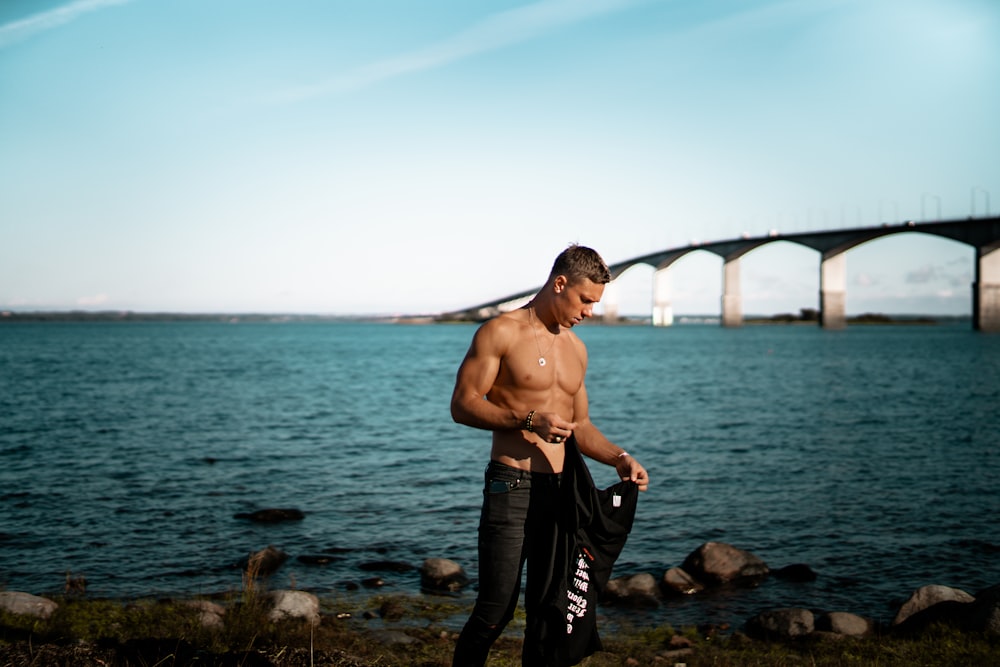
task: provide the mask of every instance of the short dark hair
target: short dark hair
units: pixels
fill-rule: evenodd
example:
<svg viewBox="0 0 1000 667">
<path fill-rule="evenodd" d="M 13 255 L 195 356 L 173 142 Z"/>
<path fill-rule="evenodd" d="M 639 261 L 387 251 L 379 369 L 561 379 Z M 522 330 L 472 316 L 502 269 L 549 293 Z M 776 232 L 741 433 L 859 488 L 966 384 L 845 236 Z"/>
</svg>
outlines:
<svg viewBox="0 0 1000 667">
<path fill-rule="evenodd" d="M 593 249 L 583 246 L 572 244 L 557 256 L 550 273 L 550 279 L 558 275 L 565 275 L 572 285 L 583 279 L 588 279 L 596 284 L 608 284 L 611 280 L 610 271 L 601 256 Z"/>
</svg>

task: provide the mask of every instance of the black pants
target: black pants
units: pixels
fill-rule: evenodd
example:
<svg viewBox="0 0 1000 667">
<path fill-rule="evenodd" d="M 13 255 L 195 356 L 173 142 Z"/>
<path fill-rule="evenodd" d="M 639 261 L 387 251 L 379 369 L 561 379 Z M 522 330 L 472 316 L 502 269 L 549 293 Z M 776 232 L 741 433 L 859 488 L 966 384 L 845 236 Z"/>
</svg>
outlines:
<svg viewBox="0 0 1000 667">
<path fill-rule="evenodd" d="M 556 521 L 560 482 L 560 474 L 532 473 L 491 461 L 486 470 L 483 504 L 478 534 L 479 564 L 479 590 L 475 607 L 458 640 L 453 660 L 453 667 L 478 667 L 485 664 L 491 647 L 514 615 L 521 588 L 522 569 L 527 561 L 527 575 L 525 605 L 528 618 L 532 617 L 541 591 L 546 590 L 551 576 L 557 532 Z M 522 665 L 540 664 L 537 658 L 538 647 L 526 636 L 522 658 Z"/>
</svg>

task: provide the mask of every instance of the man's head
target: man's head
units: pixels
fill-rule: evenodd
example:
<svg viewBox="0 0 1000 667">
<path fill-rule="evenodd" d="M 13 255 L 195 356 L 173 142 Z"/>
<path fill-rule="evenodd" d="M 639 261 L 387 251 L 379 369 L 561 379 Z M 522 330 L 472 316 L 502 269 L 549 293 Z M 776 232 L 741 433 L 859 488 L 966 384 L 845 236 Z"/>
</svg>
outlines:
<svg viewBox="0 0 1000 667">
<path fill-rule="evenodd" d="M 532 302 L 540 316 L 545 313 L 545 324 L 557 323 L 561 326 L 569 328 L 593 316 L 594 306 L 601 300 L 606 284 L 611 281 L 610 271 L 598 253 L 592 249 L 574 244 L 562 252 L 555 261 L 546 284 Z"/>
<path fill-rule="evenodd" d="M 550 280 L 560 275 L 564 275 L 570 284 L 576 284 L 583 280 L 588 280 L 596 284 L 605 285 L 611 281 L 610 271 L 600 255 L 593 249 L 575 244 L 572 244 L 556 258 L 549 276 Z"/>
</svg>

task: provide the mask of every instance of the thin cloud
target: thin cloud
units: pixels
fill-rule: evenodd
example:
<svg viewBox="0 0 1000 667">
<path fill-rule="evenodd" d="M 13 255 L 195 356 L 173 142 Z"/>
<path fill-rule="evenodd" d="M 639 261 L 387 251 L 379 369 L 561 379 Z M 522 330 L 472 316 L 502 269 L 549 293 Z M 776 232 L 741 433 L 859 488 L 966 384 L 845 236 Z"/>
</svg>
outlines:
<svg viewBox="0 0 1000 667">
<path fill-rule="evenodd" d="M 78 0 L 54 9 L 29 16 L 0 26 L 0 48 L 28 38 L 37 34 L 66 24 L 85 14 L 113 6 L 127 4 L 133 0 Z"/>
<path fill-rule="evenodd" d="M 494 14 L 463 31 L 427 47 L 364 66 L 342 75 L 315 84 L 299 86 L 281 91 L 272 98 L 273 103 L 288 103 L 353 91 L 390 79 L 412 73 L 442 67 L 469 57 L 535 38 L 567 25 L 622 11 L 652 0 L 543 0 L 536 3 Z"/>
</svg>

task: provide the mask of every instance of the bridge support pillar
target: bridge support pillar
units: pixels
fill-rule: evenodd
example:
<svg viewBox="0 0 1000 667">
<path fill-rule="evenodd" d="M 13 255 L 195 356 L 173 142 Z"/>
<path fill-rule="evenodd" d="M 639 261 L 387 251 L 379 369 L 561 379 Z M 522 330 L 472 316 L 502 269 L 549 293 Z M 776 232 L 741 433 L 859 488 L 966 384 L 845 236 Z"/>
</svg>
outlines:
<svg viewBox="0 0 1000 667">
<path fill-rule="evenodd" d="M 743 323 L 740 283 L 740 268 L 739 257 L 725 260 L 723 267 L 722 325 L 726 327 L 740 327 Z"/>
<path fill-rule="evenodd" d="M 614 280 L 606 285 L 601 301 L 603 311 L 602 322 L 612 324 L 617 323 L 619 318 L 619 305 L 618 290 Z"/>
<path fill-rule="evenodd" d="M 674 318 L 671 300 L 672 287 L 671 282 L 670 267 L 658 270 L 654 273 L 653 296 L 653 305 L 652 322 L 653 326 L 672 326 Z"/>
<path fill-rule="evenodd" d="M 991 250 L 980 249 L 978 253 L 976 272 L 976 281 L 973 285 L 973 329 L 984 332 L 1000 332 L 1000 246 Z"/>
<path fill-rule="evenodd" d="M 821 262 L 820 277 L 820 326 L 829 329 L 841 329 L 846 327 L 846 253 L 840 252 L 829 256 L 824 256 Z"/>
</svg>

